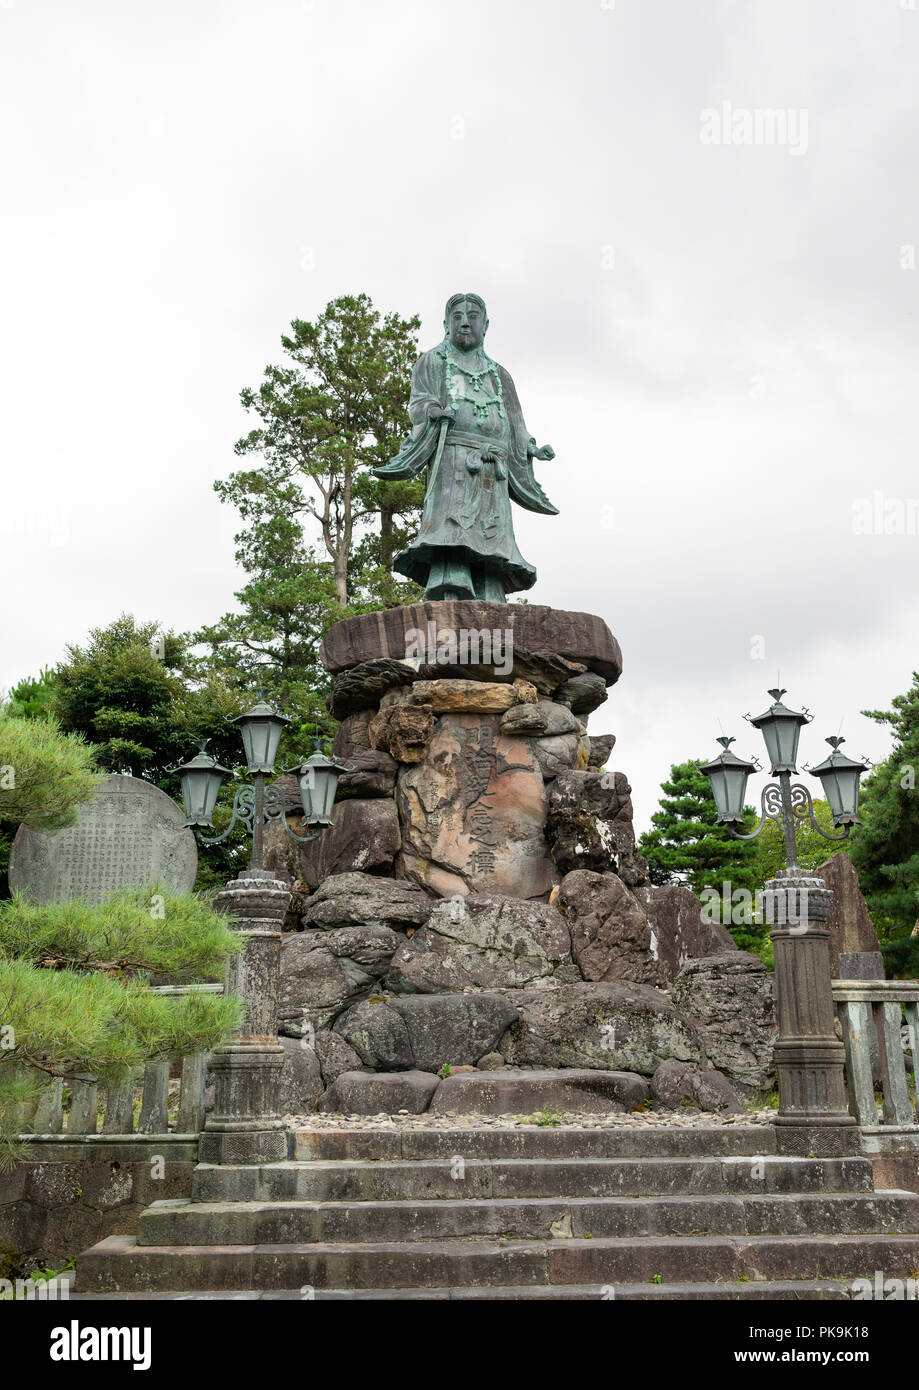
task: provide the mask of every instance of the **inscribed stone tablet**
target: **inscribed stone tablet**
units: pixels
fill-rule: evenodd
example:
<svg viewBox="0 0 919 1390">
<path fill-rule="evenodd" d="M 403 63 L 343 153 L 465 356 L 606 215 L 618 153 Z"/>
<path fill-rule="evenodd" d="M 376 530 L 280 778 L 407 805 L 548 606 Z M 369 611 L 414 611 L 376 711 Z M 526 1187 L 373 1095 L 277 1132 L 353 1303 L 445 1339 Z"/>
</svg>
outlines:
<svg viewBox="0 0 919 1390">
<path fill-rule="evenodd" d="M 51 834 L 20 825 L 12 846 L 9 867 L 9 888 L 35 902 L 59 901 L 78 897 L 96 903 L 119 889 L 145 887 L 155 881 L 176 892 L 191 891 L 196 877 L 197 851 L 192 831 L 185 828 L 185 815 L 173 800 L 153 784 L 134 777 L 116 774 L 106 777 L 91 800 L 80 804 L 78 824 Z"/>
</svg>

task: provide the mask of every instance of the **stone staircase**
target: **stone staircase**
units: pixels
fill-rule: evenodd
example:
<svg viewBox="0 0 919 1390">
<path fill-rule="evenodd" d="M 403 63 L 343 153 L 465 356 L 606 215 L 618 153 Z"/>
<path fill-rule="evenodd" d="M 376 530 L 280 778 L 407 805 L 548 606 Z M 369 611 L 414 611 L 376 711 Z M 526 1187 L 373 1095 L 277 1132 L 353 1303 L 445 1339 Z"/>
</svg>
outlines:
<svg viewBox="0 0 919 1390">
<path fill-rule="evenodd" d="M 303 1129 L 291 1135 L 291 1159 L 261 1166 L 197 1165 L 191 1200 L 157 1201 L 140 1215 L 136 1237 L 110 1237 L 79 1256 L 75 1292 L 82 1297 L 202 1296 L 339 1299 L 848 1298 L 853 1278 L 907 1277 L 919 1270 L 919 1193 L 874 1190 L 869 1159 L 780 1157 L 771 1126 L 556 1128 Z"/>
</svg>

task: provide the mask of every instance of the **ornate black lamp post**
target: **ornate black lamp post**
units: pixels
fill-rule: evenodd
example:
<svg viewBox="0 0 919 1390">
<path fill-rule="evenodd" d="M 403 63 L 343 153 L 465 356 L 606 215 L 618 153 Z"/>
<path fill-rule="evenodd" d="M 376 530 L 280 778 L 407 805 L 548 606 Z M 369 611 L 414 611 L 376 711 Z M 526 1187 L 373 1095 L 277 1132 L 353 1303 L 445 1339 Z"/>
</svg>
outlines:
<svg viewBox="0 0 919 1390">
<path fill-rule="evenodd" d="M 245 949 L 231 959 L 226 986 L 245 1000 L 247 1015 L 237 1036 L 213 1055 L 210 1063 L 215 1074 L 215 1104 L 199 1143 L 200 1162 L 247 1164 L 282 1160 L 287 1157 L 287 1137 L 278 1106 L 278 1090 L 284 1053 L 277 1036 L 281 926 L 291 898 L 286 885 L 263 867 L 264 827 L 273 819 L 281 822 L 290 838 L 301 844 L 316 840 L 330 824 L 339 778 L 348 766 L 323 756 L 318 738 L 312 755 L 290 771 L 297 775 L 305 826 L 317 828 L 311 833 L 297 834 L 287 822 L 285 799 L 276 786 L 265 781 L 272 774 L 280 737 L 287 720 L 260 697 L 256 705 L 233 721 L 239 724 L 252 783 L 236 788 L 231 820 L 222 835 L 203 837 L 202 830 L 210 827 L 221 784 L 230 773 L 202 748 L 180 769 L 187 823 L 203 846 L 223 842 L 239 822 L 253 835 L 250 867 L 216 896 L 216 905 L 230 916 L 236 929 L 245 936 Z"/>
<path fill-rule="evenodd" d="M 743 840 L 756 839 L 770 818 L 783 827 L 787 869 L 797 869 L 796 824 L 806 819 L 818 833 L 828 840 L 848 839 L 853 824 L 858 823 L 859 777 L 868 764 L 850 759 L 838 750 L 844 739 L 832 736 L 826 739 L 833 751 L 825 761 L 809 771 L 820 780 L 836 826 L 844 826 L 842 835 L 830 835 L 816 822 L 811 795 L 804 785 L 790 781 L 796 770 L 797 749 L 800 729 L 812 720 L 810 713 L 792 711 L 781 702 L 785 690 L 771 689 L 774 704 L 763 714 L 750 719 L 751 724 L 762 731 L 772 772 L 780 781 L 764 786 L 761 799 L 762 816 L 752 834 L 739 834 L 734 825 L 742 823 L 747 780 L 750 774 L 759 770 L 756 762 L 745 762 L 729 750 L 734 738 L 718 738 L 724 752 L 700 769 L 710 778 L 719 822 L 727 824 L 731 837 Z"/>
<path fill-rule="evenodd" d="M 804 784 L 794 783 L 800 729 L 813 718 L 807 711 L 793 711 L 782 703 L 783 690 L 773 689 L 770 709 L 749 721 L 762 732 L 775 783 L 767 784 L 762 793 L 760 822 L 751 834 L 741 834 L 735 827 L 742 822 L 747 779 L 759 766 L 741 759 L 729 749 L 733 738 L 719 738 L 723 752 L 701 770 L 709 776 L 719 818 L 734 839 L 751 840 L 760 834 L 768 819 L 778 822 L 784 831 L 786 867 L 765 885 L 763 897 L 766 920 L 772 924 L 779 1033 L 775 1054 L 781 1104 L 776 1119 L 779 1151 L 801 1154 L 855 1153 L 858 1146 L 856 1125 L 848 1110 L 844 1073 L 844 1047 L 835 1035 L 835 1014 L 830 975 L 828 917 L 831 895 L 822 878 L 799 871 L 795 828 L 806 819 L 827 840 L 845 840 L 857 820 L 859 776 L 867 767 L 839 752 L 842 738 L 829 738 L 832 754 L 810 772 L 820 780 L 840 835 L 825 832 L 815 818 L 811 796 Z"/>
<path fill-rule="evenodd" d="M 349 767 L 324 756 L 319 738 L 314 739 L 314 753 L 303 762 L 285 771 L 296 774 L 306 825 L 320 827 L 313 834 L 298 835 L 287 822 L 285 798 L 274 785 L 267 785 L 266 780 L 273 772 L 280 736 L 289 720 L 260 698 L 252 708 L 230 722 L 239 723 L 248 769 L 254 781 L 236 788 L 230 822 L 222 834 L 208 839 L 201 834 L 202 828 L 212 828 L 212 818 L 223 779 L 233 774 L 204 751 L 204 742 L 195 757 L 176 770 L 181 774 L 183 803 L 186 813 L 186 825 L 192 827 L 200 845 L 210 846 L 225 841 L 237 824 L 242 823 L 253 837 L 250 870 L 263 870 L 264 825 L 273 820 L 280 821 L 291 839 L 301 844 L 317 839 L 323 828 L 331 824 L 331 811 L 341 773 Z"/>
</svg>

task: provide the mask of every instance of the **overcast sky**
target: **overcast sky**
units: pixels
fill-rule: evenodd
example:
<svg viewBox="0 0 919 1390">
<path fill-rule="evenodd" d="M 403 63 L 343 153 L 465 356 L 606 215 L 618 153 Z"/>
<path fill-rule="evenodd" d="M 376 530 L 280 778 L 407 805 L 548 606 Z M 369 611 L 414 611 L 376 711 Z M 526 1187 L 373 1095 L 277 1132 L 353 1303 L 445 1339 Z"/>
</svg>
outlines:
<svg viewBox="0 0 919 1390">
<path fill-rule="evenodd" d="M 237 514 L 218 501 L 211 484 L 234 469 L 233 442 L 249 427 L 237 395 L 280 356 L 280 334 L 339 294 L 367 291 L 380 308 L 423 317 L 422 347 L 438 342 L 447 294 L 466 288 L 486 297 L 491 323 L 486 349 L 514 375 L 530 429 L 557 457 L 536 467 L 559 517 L 515 511 L 518 545 L 540 573 L 530 601 L 601 614 L 623 645 L 624 675 L 590 725 L 619 736 L 614 764 L 632 777 L 637 823 L 646 825 L 671 762 L 714 752 L 720 722 L 747 755 L 760 741 L 738 716 L 763 709 L 779 672 L 790 702 L 816 711 L 801 754 L 816 763 L 841 722 L 850 753 L 885 756 L 887 735 L 858 714 L 905 690 L 919 661 L 919 515 L 897 512 L 919 496 L 915 245 L 919 245 L 919 10 L 892 0 L 358 0 L 0 0 L 3 492 L 0 530 L 3 594 L 0 688 L 61 659 L 65 646 L 127 611 L 181 631 L 218 618 L 242 582 L 232 556 Z M 859 502 L 876 496 L 881 521 L 868 535 Z"/>
</svg>

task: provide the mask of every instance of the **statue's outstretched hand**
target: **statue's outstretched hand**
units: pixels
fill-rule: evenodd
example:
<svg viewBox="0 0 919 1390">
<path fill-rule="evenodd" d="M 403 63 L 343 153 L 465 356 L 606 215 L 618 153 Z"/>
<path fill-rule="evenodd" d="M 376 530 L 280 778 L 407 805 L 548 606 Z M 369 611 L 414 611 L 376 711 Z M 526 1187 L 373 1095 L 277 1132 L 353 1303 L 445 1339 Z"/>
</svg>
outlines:
<svg viewBox="0 0 919 1390">
<path fill-rule="evenodd" d="M 551 445 L 545 445 L 538 448 L 535 452 L 533 456 L 537 459 L 544 461 L 552 460 L 555 456 L 555 452 Z"/>
</svg>

